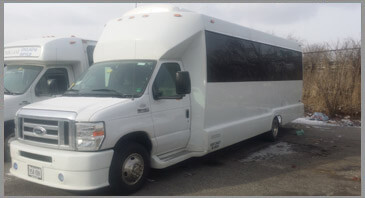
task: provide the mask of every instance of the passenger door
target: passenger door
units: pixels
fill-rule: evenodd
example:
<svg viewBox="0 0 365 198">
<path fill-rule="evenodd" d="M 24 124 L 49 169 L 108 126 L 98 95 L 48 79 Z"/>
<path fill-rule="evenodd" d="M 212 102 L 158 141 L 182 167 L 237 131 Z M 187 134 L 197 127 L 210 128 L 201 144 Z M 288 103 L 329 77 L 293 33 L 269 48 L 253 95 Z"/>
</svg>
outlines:
<svg viewBox="0 0 365 198">
<path fill-rule="evenodd" d="M 157 150 L 157 154 L 160 154 L 186 147 L 190 136 L 190 96 L 188 95 L 183 96 L 176 94 L 176 72 L 181 71 L 181 64 L 178 62 L 162 62 L 157 73 L 151 88 L 151 109 L 153 121 L 154 123 L 155 133 L 158 145 Z"/>
</svg>

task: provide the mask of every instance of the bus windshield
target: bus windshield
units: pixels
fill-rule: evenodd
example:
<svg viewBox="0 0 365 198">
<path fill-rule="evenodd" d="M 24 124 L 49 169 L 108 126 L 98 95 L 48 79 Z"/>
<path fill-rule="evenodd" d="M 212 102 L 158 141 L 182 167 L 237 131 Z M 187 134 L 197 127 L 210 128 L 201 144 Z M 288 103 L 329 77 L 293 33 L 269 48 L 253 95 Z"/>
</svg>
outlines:
<svg viewBox="0 0 365 198">
<path fill-rule="evenodd" d="M 69 96 L 85 96 L 108 97 L 139 97 L 143 94 L 151 76 L 156 64 L 156 61 L 142 60 L 125 60 L 121 61 L 102 62 L 92 65 L 84 75 L 72 86 L 70 88 L 64 95 Z"/>
<path fill-rule="evenodd" d="M 7 65 L 4 69 L 4 94 L 10 95 L 14 95 L 23 94 L 30 86 L 35 79 L 39 74 L 43 68 L 42 66 L 20 65 Z"/>
</svg>

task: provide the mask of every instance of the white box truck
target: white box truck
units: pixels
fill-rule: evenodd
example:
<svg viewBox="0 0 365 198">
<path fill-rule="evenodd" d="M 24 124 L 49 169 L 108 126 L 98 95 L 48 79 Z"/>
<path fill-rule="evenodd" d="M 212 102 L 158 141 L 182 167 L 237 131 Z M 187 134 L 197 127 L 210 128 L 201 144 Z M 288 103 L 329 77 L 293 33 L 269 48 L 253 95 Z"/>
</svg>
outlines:
<svg viewBox="0 0 365 198">
<path fill-rule="evenodd" d="M 67 89 L 80 75 L 86 71 L 93 62 L 93 52 L 97 41 L 87 40 L 75 37 L 63 38 L 49 36 L 44 38 L 27 40 L 10 43 L 5 45 L 4 50 L 4 62 L 6 66 L 4 69 L 4 115 L 5 159 L 9 160 L 9 149 L 8 142 L 14 135 L 14 118 L 16 113 L 21 107 L 31 103 L 51 98 L 63 94 Z"/>
<path fill-rule="evenodd" d="M 95 63 L 76 84 L 66 92 L 64 96 L 27 105 L 19 110 L 16 117 L 17 140 L 11 142 L 12 167 L 10 172 L 17 177 L 40 184 L 63 189 L 76 190 L 87 190 L 110 186 L 119 193 L 130 193 L 141 187 L 151 167 L 158 169 L 167 167 L 192 157 L 201 156 L 265 132 L 273 141 L 277 137 L 279 126 L 290 122 L 303 114 L 303 106 L 301 102 L 302 84 L 302 57 L 301 48 L 297 43 L 207 16 L 167 5 L 139 7 L 114 20 L 109 21 L 104 29 L 95 49 L 94 56 Z"/>
</svg>

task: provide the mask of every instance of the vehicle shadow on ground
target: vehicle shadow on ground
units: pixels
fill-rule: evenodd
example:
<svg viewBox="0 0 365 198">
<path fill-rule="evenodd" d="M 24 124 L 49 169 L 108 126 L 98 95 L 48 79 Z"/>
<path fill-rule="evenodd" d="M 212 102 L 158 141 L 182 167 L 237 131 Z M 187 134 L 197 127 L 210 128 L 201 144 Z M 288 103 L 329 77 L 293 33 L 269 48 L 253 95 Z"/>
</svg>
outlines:
<svg viewBox="0 0 365 198">
<path fill-rule="evenodd" d="M 189 159 L 167 168 L 163 169 L 152 169 L 145 186 L 140 190 L 132 195 L 140 196 L 141 195 L 182 195 L 197 192 L 208 189 L 221 188 L 227 186 L 233 186 L 258 181 L 306 168 L 306 166 L 298 166 L 294 164 L 284 164 L 291 162 L 284 161 L 278 163 L 289 167 L 281 171 L 269 171 L 264 174 L 257 174 L 244 170 L 247 168 L 255 170 L 253 166 L 256 166 L 255 162 L 251 163 L 243 163 L 239 161 L 254 153 L 277 143 L 270 142 L 265 139 L 264 135 L 260 135 L 208 154 L 203 157 Z M 306 143 L 300 140 L 305 137 L 297 136 L 296 132 L 298 128 L 292 126 L 290 127 L 282 128 L 279 134 L 279 142 L 289 142 L 294 145 L 293 149 L 298 151 L 301 158 L 307 158 L 312 167 L 321 165 L 321 163 L 326 163 L 325 160 L 330 155 L 339 151 L 340 147 L 334 147 L 328 148 L 324 145 L 316 145 L 311 140 Z M 104 188 L 98 190 L 82 192 L 72 190 L 72 194 L 83 196 L 89 195 L 102 196 L 116 195 L 108 188 Z M 359 152 L 354 152 L 352 156 L 348 153 L 342 157 L 360 156 Z M 286 195 L 307 195 L 305 194 L 299 194 L 294 193 Z M 318 160 L 313 160 L 314 156 Z M 259 191 L 256 195 L 261 195 Z M 300 161 L 307 161 L 302 159 Z"/>
</svg>

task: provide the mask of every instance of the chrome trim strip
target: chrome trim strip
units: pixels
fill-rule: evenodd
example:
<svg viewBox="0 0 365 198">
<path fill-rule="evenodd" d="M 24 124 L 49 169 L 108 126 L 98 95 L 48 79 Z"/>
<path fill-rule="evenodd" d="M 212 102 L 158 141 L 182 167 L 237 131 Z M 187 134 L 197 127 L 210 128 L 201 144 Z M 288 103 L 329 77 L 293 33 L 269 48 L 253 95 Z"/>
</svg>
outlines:
<svg viewBox="0 0 365 198">
<path fill-rule="evenodd" d="M 60 145 L 64 145 L 64 121 L 59 121 L 58 124 L 58 133 L 59 143 Z"/>
<path fill-rule="evenodd" d="M 69 146 L 75 150 L 76 150 L 76 128 L 75 121 L 70 121 L 69 124 Z"/>
<path fill-rule="evenodd" d="M 23 132 L 23 136 L 26 135 L 26 136 L 30 136 L 40 138 L 47 139 L 58 140 L 58 136 L 45 134 L 43 135 L 38 135 L 32 132 L 24 131 Z"/>
<path fill-rule="evenodd" d="M 46 129 L 50 130 L 54 130 L 58 131 L 58 126 L 54 126 L 41 124 L 37 124 L 26 122 L 23 121 L 23 127 L 26 126 L 24 127 L 29 127 L 33 128 L 41 126 Z"/>
</svg>

